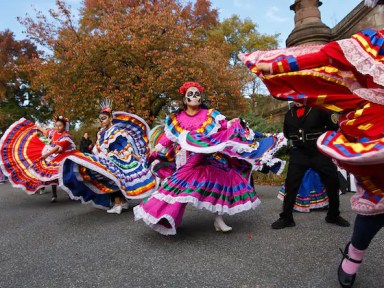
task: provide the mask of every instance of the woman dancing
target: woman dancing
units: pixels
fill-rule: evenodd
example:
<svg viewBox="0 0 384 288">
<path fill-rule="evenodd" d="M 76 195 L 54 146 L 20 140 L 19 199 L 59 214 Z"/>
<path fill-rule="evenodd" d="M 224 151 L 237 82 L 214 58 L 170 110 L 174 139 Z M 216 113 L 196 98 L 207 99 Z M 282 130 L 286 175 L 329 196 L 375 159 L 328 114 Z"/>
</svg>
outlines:
<svg viewBox="0 0 384 288">
<path fill-rule="evenodd" d="M 0 160 L 0 166 L 4 173 L 9 179 L 11 183 L 14 187 L 21 188 L 29 194 L 33 194 L 41 188 L 52 185 L 52 197 L 51 202 L 56 202 L 57 196 L 57 189 L 59 174 L 59 166 L 63 159 L 75 152 L 75 144 L 70 134 L 68 133 L 69 123 L 68 119 L 62 116 L 58 116 L 54 118 L 56 128 L 48 130 L 36 125 L 32 122 L 23 118 L 11 125 L 4 134 L 0 142 L 1 155 Z M 48 144 L 45 144 L 39 137 L 39 131 L 45 135 L 48 139 Z"/>
<path fill-rule="evenodd" d="M 153 166 L 158 176 L 164 180 L 159 190 L 148 199 L 134 208 L 135 220 L 141 219 L 154 230 L 165 235 L 176 235 L 176 228 L 180 226 L 186 204 L 190 204 L 199 209 L 203 208 L 215 214 L 214 226 L 217 231 L 227 232 L 233 229 L 224 222 L 222 215 L 227 214 L 232 215 L 255 208 L 261 203 L 250 182 L 252 169 L 266 172 L 270 170 L 277 173 L 283 169 L 284 162 L 272 157 L 275 151 L 287 143 L 282 134 L 263 139 L 258 143 L 254 141 L 254 132 L 243 125 L 239 119 L 228 121 L 217 110 L 206 109 L 202 102 L 202 94 L 204 89 L 198 82 L 187 82 L 179 89 L 183 99 L 184 109 L 172 114 L 167 118 L 163 134 L 160 138 L 151 157 L 154 161 Z"/>
<path fill-rule="evenodd" d="M 91 203 L 99 208 L 108 209 L 108 213 L 120 214 L 123 209 L 128 209 L 127 199 L 141 199 L 150 195 L 156 189 L 156 181 L 154 175 L 147 167 L 146 160 L 148 152 L 148 136 L 149 128 L 145 121 L 136 115 L 123 112 L 112 112 L 112 101 L 106 100 L 101 104 L 101 110 L 98 118 L 103 128 L 98 132 L 98 138 L 93 149 L 93 155 L 78 152 L 70 156 L 62 163 L 60 171 L 60 186 L 69 194 L 72 199 L 80 200 L 84 203 Z"/>
</svg>

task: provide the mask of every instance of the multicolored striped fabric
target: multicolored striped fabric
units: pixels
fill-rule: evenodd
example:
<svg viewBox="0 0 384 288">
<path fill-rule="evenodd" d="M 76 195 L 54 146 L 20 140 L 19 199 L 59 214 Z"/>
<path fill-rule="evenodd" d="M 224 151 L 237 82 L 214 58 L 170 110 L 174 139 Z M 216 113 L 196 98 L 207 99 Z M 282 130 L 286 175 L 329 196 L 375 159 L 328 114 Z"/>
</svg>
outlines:
<svg viewBox="0 0 384 288">
<path fill-rule="evenodd" d="M 89 203 L 99 208 L 105 209 L 111 207 L 112 201 L 113 193 L 120 191 L 128 199 L 141 199 L 150 195 L 154 190 L 156 186 L 156 182 L 152 174 L 148 169 L 144 168 L 142 164 L 134 160 L 124 162 L 125 166 L 117 165 L 119 159 L 111 157 L 101 157 L 94 155 L 78 152 L 66 159 L 61 166 L 60 175 L 60 186 L 69 194 L 72 199 L 79 200 L 85 204 Z"/>
<path fill-rule="evenodd" d="M 298 192 L 294 206 L 294 210 L 301 212 L 309 212 L 315 209 L 320 209 L 328 206 L 328 199 L 327 192 L 321 180 L 319 175 L 312 169 L 308 169 L 304 176 L 300 186 Z M 283 201 L 286 195 L 285 190 L 285 184 L 283 184 L 278 194 L 277 198 Z"/>
<path fill-rule="evenodd" d="M 115 111 L 117 112 L 113 112 L 113 125 L 118 128 L 123 129 L 132 139 L 131 144 L 135 154 L 139 156 L 143 159 L 146 159 L 148 155 L 150 149 L 149 144 L 149 137 L 150 129 L 148 125 L 145 120 L 140 117 L 136 115 L 120 111 Z"/>
<path fill-rule="evenodd" d="M 38 131 L 34 123 L 26 119 L 22 118 L 7 129 L 0 141 L 1 156 L 0 161 L 0 166 L 4 173 L 9 179 L 13 186 L 22 189 L 29 194 L 33 194 L 40 188 L 54 184 L 58 184 L 59 170 L 59 165 L 64 158 L 74 153 L 74 144 L 70 145 L 66 150 L 57 154 L 53 154 L 45 160 L 40 159 L 42 154 L 55 146 L 55 141 L 51 140 L 50 144 L 46 145 L 39 137 Z M 56 141 L 68 141 L 73 143 L 73 141 L 68 133 L 63 133 Z"/>
<path fill-rule="evenodd" d="M 199 128 L 195 130 L 196 133 L 200 133 L 206 135 L 216 131 L 218 124 L 218 119 L 224 118 L 220 113 L 218 110 L 213 109 L 209 109 L 207 114 L 206 117 L 206 121 Z M 174 139 L 179 137 L 181 133 L 186 130 L 180 125 L 180 124 L 177 119 L 176 114 L 172 113 L 169 117 L 166 118 L 166 123 L 165 123 L 168 133 L 167 137 L 170 137 L 170 133 L 174 138 Z"/>
<path fill-rule="evenodd" d="M 153 150 L 159 142 L 160 138 L 162 137 L 165 132 L 164 131 L 164 125 L 159 125 L 150 130 L 150 142 L 149 140 L 150 145 L 150 149 Z"/>
<path fill-rule="evenodd" d="M 266 173 L 270 171 L 276 174 L 280 173 L 284 167 L 284 162 L 279 159 L 273 157 L 277 150 L 286 145 L 286 140 L 283 133 L 270 134 L 269 136 L 257 140 L 253 137 L 254 133 L 247 128 L 242 127 L 237 120 L 230 128 L 218 132 L 211 135 L 203 135 L 195 131 L 180 133 L 179 142 L 182 149 L 197 153 L 220 153 L 234 158 L 241 159 L 251 164 L 254 171 L 262 171 Z"/>
<path fill-rule="evenodd" d="M 384 168 L 384 69 L 384 30 L 379 31 L 368 29 L 355 34 L 351 38 L 329 43 L 323 46 L 308 46 L 269 51 L 259 51 L 247 54 L 239 55 L 243 62 L 254 72 L 259 74 L 273 96 L 282 100 L 292 100 L 310 106 L 323 108 L 342 113 L 339 122 L 340 128 L 339 132 L 327 132 L 318 139 L 318 147 L 325 154 L 337 160 L 338 165 L 356 176 L 360 193 L 356 193 L 352 198 L 352 208 L 361 215 L 372 215 L 384 213 L 384 182 L 382 178 L 382 172 Z M 256 68 L 257 63 L 270 63 L 275 68 L 274 75 L 260 75 Z M 288 64 L 288 58 L 292 60 L 294 56 L 297 66 Z M 302 70 L 299 65 L 306 66 Z M 317 55 L 326 55 L 321 58 Z"/>
<path fill-rule="evenodd" d="M 260 202 L 250 181 L 252 169 L 264 172 L 272 171 L 278 173 L 284 166 L 285 162 L 274 158 L 274 153 L 280 148 L 285 145 L 286 141 L 282 135 L 274 135 L 263 139 L 259 142 L 255 141 L 253 131 L 242 127 L 239 120 L 229 123 L 217 110 L 202 110 L 194 116 L 181 113 L 177 115 L 171 115 L 166 122 L 165 131 L 155 147 L 159 150 L 151 154 L 151 158 L 156 160 L 155 165 L 166 162 L 170 163 L 172 159 L 177 164 L 172 167 L 176 169 L 166 176 L 162 186 L 150 198 L 134 208 L 135 220 L 141 219 L 154 230 L 165 235 L 176 235 L 176 229 L 181 223 L 186 204 L 190 204 L 199 209 L 205 209 L 212 213 L 225 214 L 231 215 L 256 208 Z M 165 173 L 158 176 L 164 177 Z"/>
<path fill-rule="evenodd" d="M 122 112 L 116 112 L 114 115 L 113 126 L 101 132 L 94 149 L 95 155 L 85 154 L 79 152 L 67 158 L 60 167 L 60 186 L 69 194 L 72 199 L 80 200 L 84 203 L 90 203 L 99 208 L 109 208 L 112 204 L 113 193 L 120 191 L 125 198 L 130 199 L 141 199 L 146 197 L 156 190 L 156 180 L 153 174 L 147 167 L 147 161 L 149 138 L 149 128 L 145 121 L 138 116 Z"/>
<path fill-rule="evenodd" d="M 134 208 L 135 220 L 143 219 L 146 224 L 159 233 L 166 235 L 176 235 L 176 228 L 180 225 L 186 204 L 190 204 L 199 209 L 205 209 L 212 213 L 227 214 L 232 215 L 255 208 L 261 203 L 250 181 L 250 174 L 249 163 L 247 173 L 241 174 L 237 172 L 229 157 L 221 155 L 192 154 L 188 159 L 187 163 L 177 170 L 171 177 L 167 178 L 163 185 L 159 188 L 158 192 L 153 194 L 150 198 Z"/>
<path fill-rule="evenodd" d="M 175 172 L 176 168 L 174 150 L 174 146 L 163 147 L 162 151 L 154 152 L 155 147 L 159 144 L 160 139 L 162 138 L 165 133 L 164 129 L 164 125 L 160 125 L 153 128 L 150 132 L 150 145 L 152 152 L 148 161 L 151 162 L 151 169 L 160 179 L 164 179 L 170 176 Z"/>
</svg>

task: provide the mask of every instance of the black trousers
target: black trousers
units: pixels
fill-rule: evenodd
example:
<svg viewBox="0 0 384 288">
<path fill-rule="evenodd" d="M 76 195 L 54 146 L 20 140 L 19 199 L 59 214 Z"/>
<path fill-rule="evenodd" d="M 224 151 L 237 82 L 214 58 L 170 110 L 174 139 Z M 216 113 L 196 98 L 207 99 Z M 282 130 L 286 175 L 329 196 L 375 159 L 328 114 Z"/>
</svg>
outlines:
<svg viewBox="0 0 384 288">
<path fill-rule="evenodd" d="M 360 250 L 366 250 L 368 247 L 371 241 L 384 225 L 384 214 L 379 214 L 381 215 L 367 216 L 361 215 L 357 215 L 354 226 L 354 230 L 351 242 L 354 247 Z"/>
<path fill-rule="evenodd" d="M 285 184 L 285 190 L 286 194 L 284 200 L 283 207 L 283 211 L 280 215 L 280 217 L 288 219 L 293 219 L 292 213 L 298 191 L 302 180 L 308 168 L 311 168 L 318 173 L 327 191 L 329 202 L 328 217 L 332 219 L 338 217 L 340 213 L 339 208 L 339 181 L 336 167 L 332 160 L 321 153 L 316 149 L 312 150 L 293 148 L 290 153 L 290 157 L 287 176 Z"/>
</svg>

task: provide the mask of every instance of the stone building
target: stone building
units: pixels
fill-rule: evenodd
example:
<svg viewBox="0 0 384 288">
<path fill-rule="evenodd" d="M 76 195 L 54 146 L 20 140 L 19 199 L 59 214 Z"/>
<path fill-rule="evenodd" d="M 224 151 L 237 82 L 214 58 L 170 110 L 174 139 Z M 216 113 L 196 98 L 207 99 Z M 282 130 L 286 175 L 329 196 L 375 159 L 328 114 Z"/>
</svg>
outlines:
<svg viewBox="0 0 384 288">
<path fill-rule="evenodd" d="M 372 9 L 364 6 L 363 1 L 359 4 L 333 28 L 329 27 L 322 22 L 319 7 L 323 4 L 322 1 L 316 0 L 295 0 L 295 3 L 290 6 L 290 9 L 295 12 L 295 27 L 286 40 L 287 47 L 309 44 L 324 44 L 334 40 L 338 40 L 348 38 L 352 35 L 361 30 L 368 28 L 380 29 L 384 28 L 384 15 L 378 11 L 378 7 Z"/>
</svg>

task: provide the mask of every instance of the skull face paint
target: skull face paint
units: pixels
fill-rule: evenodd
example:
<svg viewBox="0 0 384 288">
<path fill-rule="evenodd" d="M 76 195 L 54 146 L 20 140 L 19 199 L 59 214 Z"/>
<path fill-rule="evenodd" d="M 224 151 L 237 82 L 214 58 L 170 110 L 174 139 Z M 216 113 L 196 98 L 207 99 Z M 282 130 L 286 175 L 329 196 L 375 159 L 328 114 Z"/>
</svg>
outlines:
<svg viewBox="0 0 384 288">
<path fill-rule="evenodd" d="M 187 105 L 190 106 L 199 106 L 201 103 L 201 94 L 198 88 L 194 87 L 189 87 L 191 88 L 188 88 L 185 94 L 185 100 Z"/>
</svg>

